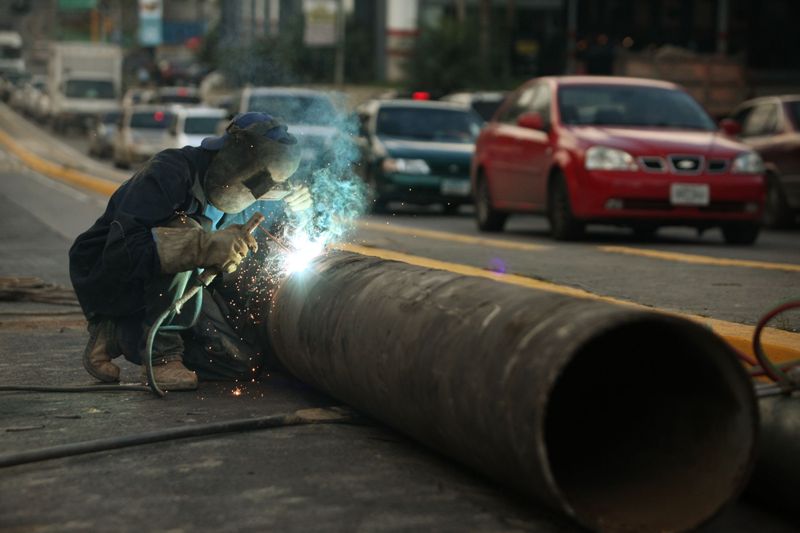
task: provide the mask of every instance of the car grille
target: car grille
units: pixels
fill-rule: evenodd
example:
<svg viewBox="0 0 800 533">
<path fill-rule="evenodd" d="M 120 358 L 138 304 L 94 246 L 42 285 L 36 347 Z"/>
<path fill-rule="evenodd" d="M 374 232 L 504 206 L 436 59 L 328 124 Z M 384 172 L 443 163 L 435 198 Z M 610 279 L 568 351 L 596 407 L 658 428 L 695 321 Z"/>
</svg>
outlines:
<svg viewBox="0 0 800 533">
<path fill-rule="evenodd" d="M 661 173 L 669 171 L 676 174 L 681 174 L 685 175 L 698 174 L 705 170 L 710 173 L 722 173 L 728 170 L 729 161 L 725 159 L 713 159 L 708 161 L 704 169 L 704 157 L 691 155 L 679 156 L 674 155 L 668 157 L 669 165 L 664 158 L 657 156 L 643 156 L 638 158 L 640 166 L 644 171 Z"/>
<path fill-rule="evenodd" d="M 452 177 L 468 176 L 470 172 L 470 168 L 468 163 L 458 163 L 436 162 L 432 162 L 428 162 L 432 174 L 442 176 L 454 176 Z"/>
<path fill-rule="evenodd" d="M 728 161 L 723 159 L 717 160 L 709 160 L 707 168 L 709 172 L 714 173 L 718 173 L 725 172 L 728 167 Z"/>
<path fill-rule="evenodd" d="M 659 157 L 650 156 L 640 157 L 640 162 L 642 166 L 646 171 L 659 172 L 664 172 L 666 169 L 666 164 L 663 158 Z"/>
<path fill-rule="evenodd" d="M 688 155 L 670 155 L 668 159 L 673 172 L 679 174 L 699 174 L 703 169 L 704 158 L 702 156 Z"/>
</svg>

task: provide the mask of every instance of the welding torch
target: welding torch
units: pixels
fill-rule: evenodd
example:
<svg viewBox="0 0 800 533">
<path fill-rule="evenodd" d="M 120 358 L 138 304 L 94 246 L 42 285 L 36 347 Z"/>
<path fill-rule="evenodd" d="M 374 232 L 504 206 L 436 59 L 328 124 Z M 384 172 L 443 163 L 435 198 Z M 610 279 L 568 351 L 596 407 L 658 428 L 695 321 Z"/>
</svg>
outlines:
<svg viewBox="0 0 800 533">
<path fill-rule="evenodd" d="M 220 269 L 212 268 L 207 268 L 199 275 L 195 284 L 184 292 L 182 296 L 166 309 L 155 321 L 148 331 L 145 358 L 145 364 L 149 386 L 151 391 L 158 396 L 163 398 L 166 394 L 158 385 L 155 379 L 153 371 L 152 354 L 153 343 L 158 330 L 162 328 L 162 324 L 171 313 L 179 313 L 183 306 L 190 300 L 204 287 L 208 286 L 223 271 L 227 271 L 230 264 L 229 262 Z M 246 231 L 251 234 L 258 228 L 265 219 L 264 215 L 256 211 L 242 227 Z M 163 329 L 186 329 L 182 326 L 165 325 Z M 200 310 L 199 304 L 195 315 L 189 327 L 195 322 Z"/>
</svg>

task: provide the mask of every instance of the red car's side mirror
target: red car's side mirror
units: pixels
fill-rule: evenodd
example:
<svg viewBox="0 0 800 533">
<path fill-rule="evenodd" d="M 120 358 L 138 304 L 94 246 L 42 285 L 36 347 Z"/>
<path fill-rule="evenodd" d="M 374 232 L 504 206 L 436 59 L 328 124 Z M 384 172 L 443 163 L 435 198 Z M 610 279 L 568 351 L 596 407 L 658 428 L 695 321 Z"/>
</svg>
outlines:
<svg viewBox="0 0 800 533">
<path fill-rule="evenodd" d="M 726 134 L 730 136 L 737 136 L 741 133 L 742 129 L 741 125 L 736 121 L 729 118 L 724 118 L 719 123 L 720 129 Z"/>
<path fill-rule="evenodd" d="M 517 125 L 520 127 L 536 130 L 544 130 L 544 122 L 542 117 L 539 112 L 525 112 L 520 115 L 517 119 Z"/>
</svg>

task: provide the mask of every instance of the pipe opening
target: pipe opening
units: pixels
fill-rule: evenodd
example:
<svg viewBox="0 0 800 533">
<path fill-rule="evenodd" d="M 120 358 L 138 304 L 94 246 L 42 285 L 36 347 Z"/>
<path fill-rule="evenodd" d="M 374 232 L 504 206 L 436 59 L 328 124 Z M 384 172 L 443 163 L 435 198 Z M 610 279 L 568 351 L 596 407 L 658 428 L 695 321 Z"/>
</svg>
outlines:
<svg viewBox="0 0 800 533">
<path fill-rule="evenodd" d="M 693 528 L 710 517 L 739 490 L 749 470 L 756 421 L 751 389 L 727 346 L 697 325 L 682 323 L 668 317 L 653 317 L 619 326 L 589 341 L 568 364 L 556 382 L 546 414 L 545 436 L 550 468 L 560 492 L 584 524 L 603 530 L 681 530 Z"/>
</svg>

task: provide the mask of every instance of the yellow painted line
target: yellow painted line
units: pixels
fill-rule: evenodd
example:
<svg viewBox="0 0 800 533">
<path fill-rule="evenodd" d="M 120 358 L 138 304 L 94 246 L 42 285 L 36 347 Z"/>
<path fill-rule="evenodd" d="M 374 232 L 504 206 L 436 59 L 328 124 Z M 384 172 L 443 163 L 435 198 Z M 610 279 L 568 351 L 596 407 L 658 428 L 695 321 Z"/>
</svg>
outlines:
<svg viewBox="0 0 800 533">
<path fill-rule="evenodd" d="M 423 267 L 445 270 L 464 275 L 486 278 L 505 283 L 577 297 L 594 299 L 631 307 L 660 312 L 668 312 L 632 302 L 595 294 L 584 290 L 512 274 L 502 274 L 466 265 L 441 261 L 392 251 L 350 244 L 340 244 L 335 248 L 365 255 L 403 262 Z M 74 169 L 47 161 L 23 148 L 4 132 L 0 130 L 0 142 L 32 169 L 53 178 L 109 196 L 115 191 L 119 184 L 83 173 Z M 764 349 L 777 362 L 800 359 L 800 334 L 772 328 L 765 328 L 762 336 Z M 707 325 L 734 347 L 752 356 L 749 340 L 752 336 L 754 327 L 690 314 L 670 313 L 685 317 Z M 540 250 L 542 246 L 491 239 L 484 239 L 427 230 L 420 230 L 430 234 L 441 234 L 451 241 L 453 236 L 468 239 L 454 241 L 474 244 L 485 241 L 530 247 Z"/>
<path fill-rule="evenodd" d="M 502 274 L 475 267 L 392 251 L 353 244 L 340 244 L 335 247 L 342 250 L 385 259 L 402 262 L 422 267 L 443 270 L 463 275 L 479 277 L 513 285 L 556 293 L 569 296 L 597 300 L 619 305 L 680 316 L 690 319 L 708 326 L 735 348 L 753 357 L 751 343 L 754 327 L 746 325 L 684 313 L 673 312 L 650 307 L 621 299 L 595 294 L 584 290 L 513 274 Z M 800 359 L 800 334 L 773 328 L 765 328 L 762 335 L 762 344 L 767 354 L 776 362 L 781 362 Z"/>
<path fill-rule="evenodd" d="M 97 192 L 104 195 L 109 196 L 118 188 L 120 184 L 89 175 L 64 165 L 54 163 L 41 158 L 17 143 L 5 131 L 0 131 L 0 142 L 30 168 L 35 171 L 60 181 Z"/>
<path fill-rule="evenodd" d="M 791 272 L 800 272 L 800 265 L 787 263 L 764 262 L 760 261 L 724 258 L 655 250 L 634 248 L 621 246 L 601 246 L 597 248 L 604 252 L 631 255 L 685 263 L 718 266 L 729 266 L 782 271 Z"/>
<path fill-rule="evenodd" d="M 530 243 L 524 243 L 507 240 L 477 237 L 441 231 L 422 229 L 369 221 L 358 221 L 358 228 L 415 237 L 474 245 L 490 247 L 533 252 L 549 249 L 549 246 Z"/>
</svg>

